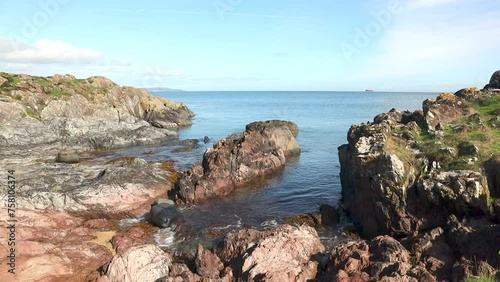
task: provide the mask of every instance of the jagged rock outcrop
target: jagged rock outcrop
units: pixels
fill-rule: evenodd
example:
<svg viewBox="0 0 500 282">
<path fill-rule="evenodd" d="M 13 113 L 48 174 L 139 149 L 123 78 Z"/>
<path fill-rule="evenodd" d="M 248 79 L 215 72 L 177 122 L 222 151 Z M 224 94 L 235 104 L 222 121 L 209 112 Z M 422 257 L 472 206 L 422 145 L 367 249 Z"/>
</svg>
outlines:
<svg viewBox="0 0 500 282">
<path fill-rule="evenodd" d="M 449 219 L 447 227 L 446 225 L 448 242 L 458 258 L 465 258 L 472 261 L 483 261 L 493 266 L 498 267 L 500 266 L 500 258 L 499 254 L 500 250 L 500 244 L 498 244 L 498 240 L 500 237 L 500 224 L 493 224 L 487 220 L 481 219 L 480 220 L 472 219 L 460 221 L 453 214 Z"/>
<path fill-rule="evenodd" d="M 155 144 L 174 138 L 178 135 L 172 129 L 192 124 L 189 119 L 194 115 L 184 104 L 171 102 L 163 98 L 155 97 L 143 90 L 130 87 L 121 87 L 105 77 L 91 77 L 87 79 L 77 79 L 71 75 L 46 77 L 40 77 L 0 73 L 3 82 L 0 88 L 0 145 L 5 146 L 20 146 L 56 142 L 71 143 L 85 149 L 107 149 L 142 144 Z"/>
<path fill-rule="evenodd" d="M 288 156 L 300 154 L 300 147 L 295 137 L 298 135 L 298 126 L 291 122 L 281 121 L 254 122 L 246 126 L 246 131 L 240 135 L 232 135 L 215 143 L 213 147 L 204 153 L 203 162 L 195 164 L 192 169 L 182 174 L 178 186 L 176 197 L 178 202 L 188 203 L 197 202 L 207 198 L 226 195 L 238 187 L 245 185 L 254 180 L 283 168 Z"/>
<path fill-rule="evenodd" d="M 385 241 L 390 237 L 394 244 L 374 246 L 366 241 L 352 243 L 338 248 L 332 253 L 326 277 L 335 281 L 461 281 L 471 275 L 498 276 L 498 255 L 500 248 L 497 243 L 499 236 L 500 209 L 499 192 L 499 141 L 500 131 L 496 123 L 500 109 L 500 94 L 496 91 L 465 88 L 453 94 L 443 93 L 436 99 L 429 99 L 424 102 L 422 111 L 402 112 L 395 110 L 376 116 L 373 122 L 352 126 L 347 134 L 348 144 L 338 147 L 341 166 L 342 197 L 344 209 L 352 218 L 364 238 Z M 384 256 L 390 255 L 394 246 L 401 243 L 405 250 L 398 247 L 398 265 L 391 265 L 389 257 L 375 259 L 374 253 L 381 249 Z M 492 76 L 491 86 L 496 88 L 499 72 Z"/>
<path fill-rule="evenodd" d="M 474 159 L 470 156 L 455 155 L 460 149 L 460 143 L 455 144 L 456 148 L 449 148 L 432 139 L 447 141 L 441 128 L 435 129 L 477 112 L 466 101 L 451 94 L 441 94 L 436 101 L 427 100 L 424 104 L 423 119 L 419 111 L 413 113 L 393 111 L 376 117 L 372 123 L 351 126 L 348 135 L 349 144 L 338 147 L 341 166 L 342 195 L 345 208 L 362 228 L 362 233 L 369 238 L 384 234 L 395 236 L 406 236 L 421 230 L 445 225 L 448 217 L 452 214 L 459 216 L 487 215 L 490 191 L 485 177 L 480 173 L 470 169 L 455 169 L 447 172 L 441 166 L 449 165 L 456 158 L 470 163 L 469 167 L 473 168 Z M 429 138 L 428 144 L 422 144 L 421 138 Z M 461 163 L 455 166 L 467 166 Z M 456 128 L 469 126 L 465 124 Z"/>
<path fill-rule="evenodd" d="M 321 281 L 340 281 L 344 282 L 357 281 L 385 281 L 432 282 L 437 281 L 435 277 L 422 265 L 412 263 L 411 254 L 403 245 L 393 238 L 388 236 L 379 236 L 368 242 L 363 240 L 342 245 L 336 248 L 331 252 L 326 274 Z"/>
<path fill-rule="evenodd" d="M 235 278 L 240 278 L 246 281 L 262 280 L 269 281 L 305 281 L 316 278 L 320 257 L 315 255 L 324 252 L 324 247 L 319 239 L 316 231 L 311 227 L 304 225 L 299 227 L 295 227 L 288 225 L 281 225 L 275 228 L 261 231 L 250 229 L 236 231 L 225 236 L 224 240 L 216 250 L 222 260 L 228 262 L 232 269 Z"/>
<path fill-rule="evenodd" d="M 447 93 L 443 93 L 436 99 L 428 99 L 423 102 L 423 110 L 426 129 L 431 131 L 438 130 L 440 124 L 448 123 L 456 120 L 462 117 L 470 115 L 474 111 L 464 102 L 466 101 L 453 94 Z"/>
</svg>

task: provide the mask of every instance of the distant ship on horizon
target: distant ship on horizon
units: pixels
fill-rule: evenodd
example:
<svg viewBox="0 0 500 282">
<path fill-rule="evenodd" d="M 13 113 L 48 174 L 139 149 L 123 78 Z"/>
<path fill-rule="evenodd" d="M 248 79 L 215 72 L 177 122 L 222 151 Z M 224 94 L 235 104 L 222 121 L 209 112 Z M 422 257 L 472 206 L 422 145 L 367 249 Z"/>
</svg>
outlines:
<svg viewBox="0 0 500 282">
<path fill-rule="evenodd" d="M 365 92 L 374 92 L 374 90 L 372 89 L 366 89 Z"/>
</svg>

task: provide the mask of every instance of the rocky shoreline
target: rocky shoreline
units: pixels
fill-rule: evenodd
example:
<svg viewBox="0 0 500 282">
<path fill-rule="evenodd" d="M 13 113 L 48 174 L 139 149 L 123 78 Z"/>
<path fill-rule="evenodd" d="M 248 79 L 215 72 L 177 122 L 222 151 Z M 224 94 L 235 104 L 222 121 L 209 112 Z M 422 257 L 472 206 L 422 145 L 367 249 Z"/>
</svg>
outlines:
<svg viewBox="0 0 500 282">
<path fill-rule="evenodd" d="M 347 136 L 348 144 L 339 147 L 342 188 L 342 206 L 338 209 L 324 204 L 317 213 L 297 215 L 285 224 L 261 230 L 243 229 L 215 235 L 213 247 L 198 245 L 192 254 L 167 253 L 154 244 L 152 233 L 169 226 L 182 232 L 189 225 L 178 211 L 178 205 L 188 205 L 223 196 L 281 170 L 289 157 L 300 154 L 297 125 L 288 121 L 250 122 L 242 134 L 234 134 L 215 143 L 190 170 L 179 173 L 169 160 L 151 162 L 135 157 L 101 158 L 98 153 L 129 146 L 165 144 L 177 139 L 176 129 L 190 125 L 193 114 L 186 105 L 155 97 L 142 90 L 119 86 L 104 77 L 77 79 L 69 75 L 44 78 L 0 73 L 0 133 L 2 178 L 8 168 L 16 171 L 17 185 L 16 192 L 17 244 L 16 277 L 21 281 L 417 281 L 458 281 L 477 276 L 500 279 L 500 143 L 500 94 L 493 90 L 500 88 L 500 72 L 496 72 L 485 89 L 463 89 L 454 94 L 444 93 L 437 98 L 424 101 L 422 110 L 411 112 L 392 111 L 376 116 L 373 122 L 351 126 Z M 317 231 L 335 227 L 344 211 L 356 226 L 343 232 L 341 243 L 326 247 Z M 0 251 L 0 271 L 7 273 L 7 248 Z M 146 221 L 123 226 L 121 219 L 145 216 Z M 1 207 L 0 222 L 8 224 L 7 209 Z M 186 147 L 196 146 L 197 141 L 183 141 Z M 7 199 L 6 187 L 1 187 L 3 201 Z"/>
</svg>

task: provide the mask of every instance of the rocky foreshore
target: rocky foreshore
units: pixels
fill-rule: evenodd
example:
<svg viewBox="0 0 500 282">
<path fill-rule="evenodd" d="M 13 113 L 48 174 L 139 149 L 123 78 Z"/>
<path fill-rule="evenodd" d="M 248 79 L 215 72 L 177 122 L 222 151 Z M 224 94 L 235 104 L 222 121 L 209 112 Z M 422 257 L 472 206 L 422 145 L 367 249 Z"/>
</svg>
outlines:
<svg viewBox="0 0 500 282">
<path fill-rule="evenodd" d="M 351 126 L 347 136 L 348 144 L 339 147 L 342 188 L 342 207 L 321 206 L 319 212 L 297 215 L 280 226 L 260 229 L 246 228 L 216 235 L 212 246 L 198 245 L 192 254 L 181 254 L 163 250 L 154 244 L 152 235 L 159 228 L 187 225 L 175 204 L 191 204 L 226 195 L 236 189 L 255 183 L 282 169 L 289 158 L 300 153 L 297 124 L 285 121 L 251 122 L 242 134 L 234 134 L 215 143 L 203 156 L 203 160 L 184 173 L 177 173 L 170 161 L 149 162 L 137 157 L 102 158 L 95 154 L 111 148 L 141 144 L 158 144 L 176 136 L 171 129 L 188 125 L 191 113 L 186 106 L 154 97 L 140 90 L 121 87 L 103 78 L 76 79 L 70 76 L 41 78 L 0 73 L 0 116 L 3 133 L 2 167 L 17 171 L 17 277 L 22 281 L 358 281 L 464 281 L 469 278 L 500 279 L 500 124 L 499 120 L 500 102 L 500 72 L 496 72 L 484 90 L 469 88 L 424 101 L 422 110 L 413 112 L 393 110 L 376 116 L 373 122 Z M 344 211 L 355 226 L 341 229 L 342 237 L 334 246 L 326 245 L 319 232 L 334 229 Z M 124 226 L 120 219 L 145 215 L 146 221 Z M 0 271 L 6 274 L 8 249 L 1 248 Z M 0 222 L 7 224 L 7 209 L 1 208 Z M 95 120 L 94 109 L 101 109 L 104 114 Z M 136 135 L 136 123 L 140 123 L 142 137 Z"/>
<path fill-rule="evenodd" d="M 138 227 L 127 233 L 118 224 L 120 219 L 138 217 L 148 212 L 154 200 L 166 196 L 175 186 L 178 176 L 171 162 L 148 162 L 140 158 L 118 157 L 105 158 L 98 155 L 108 150 L 137 145 L 160 144 L 177 139 L 176 129 L 190 125 L 193 113 L 183 104 L 156 97 L 142 90 L 120 86 L 103 77 L 93 77 L 86 79 L 77 79 L 70 75 L 46 77 L 0 73 L 0 135 L 2 179 L 7 179 L 7 170 L 12 170 L 15 178 L 16 260 L 16 281 L 87 281 L 99 277 L 98 269 L 109 262 L 116 251 L 140 242 L 152 243 L 149 226 Z M 2 246 L 7 246 L 8 235 L 5 231 L 10 213 L 6 205 L 2 205 L 0 212 Z M 7 263 L 11 248 L 1 248 L 0 269 L 3 278 L 10 267 Z M 7 203 L 8 198 L 7 186 L 3 184 L 0 189 L 2 202 Z M 122 233 L 134 239 L 135 243 L 126 243 L 127 239 L 120 239 L 114 235 Z M 113 236 L 116 249 L 110 243 Z"/>
</svg>

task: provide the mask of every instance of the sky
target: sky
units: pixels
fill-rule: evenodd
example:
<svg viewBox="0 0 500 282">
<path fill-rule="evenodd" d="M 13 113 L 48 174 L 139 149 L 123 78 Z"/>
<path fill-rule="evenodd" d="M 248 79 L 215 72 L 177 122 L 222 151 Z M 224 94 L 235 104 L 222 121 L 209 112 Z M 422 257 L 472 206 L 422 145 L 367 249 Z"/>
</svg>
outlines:
<svg viewBox="0 0 500 282">
<path fill-rule="evenodd" d="M 140 1 L 54 0 L 0 0 L 0 71 L 46 76 L 69 73 L 81 78 L 99 75 L 108 77 L 119 84 L 138 87 L 168 87 L 194 91 L 275 91 L 353 91 L 371 89 L 378 91 L 415 91 L 452 92 L 465 87 L 484 87 L 492 73 L 500 68 L 500 1 L 482 0 L 271 0 L 144 0 Z"/>
</svg>

